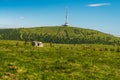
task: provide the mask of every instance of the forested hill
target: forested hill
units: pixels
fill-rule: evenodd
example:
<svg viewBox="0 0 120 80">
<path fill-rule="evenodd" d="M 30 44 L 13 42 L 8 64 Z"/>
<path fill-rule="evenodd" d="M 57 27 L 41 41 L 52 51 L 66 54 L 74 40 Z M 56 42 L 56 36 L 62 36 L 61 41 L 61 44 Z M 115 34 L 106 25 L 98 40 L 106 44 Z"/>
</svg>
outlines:
<svg viewBox="0 0 120 80">
<path fill-rule="evenodd" d="M 75 27 L 71 27 L 55 26 L 51 27 L 53 26 L 49 27 L 42 27 L 30 28 L 26 28 L 10 29 L 0 29 L 0 39 L 5 40 L 22 40 L 29 41 L 33 40 L 45 42 L 60 43 L 64 43 L 69 44 L 67 43 L 74 44 L 86 43 L 91 44 L 116 44 L 120 45 L 120 38 L 114 36 L 109 34 L 103 33 L 99 31 L 88 29 L 79 28 Z"/>
</svg>

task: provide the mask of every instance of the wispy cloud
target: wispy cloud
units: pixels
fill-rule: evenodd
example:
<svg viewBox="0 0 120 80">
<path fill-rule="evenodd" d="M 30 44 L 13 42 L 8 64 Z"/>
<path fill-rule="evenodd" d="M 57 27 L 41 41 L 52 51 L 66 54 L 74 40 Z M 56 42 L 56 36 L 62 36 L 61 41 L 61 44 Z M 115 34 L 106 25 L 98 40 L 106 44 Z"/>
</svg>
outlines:
<svg viewBox="0 0 120 80">
<path fill-rule="evenodd" d="M 97 3 L 95 4 L 89 4 L 86 6 L 93 7 L 97 7 L 104 6 L 108 6 L 112 4 L 108 3 Z"/>
</svg>

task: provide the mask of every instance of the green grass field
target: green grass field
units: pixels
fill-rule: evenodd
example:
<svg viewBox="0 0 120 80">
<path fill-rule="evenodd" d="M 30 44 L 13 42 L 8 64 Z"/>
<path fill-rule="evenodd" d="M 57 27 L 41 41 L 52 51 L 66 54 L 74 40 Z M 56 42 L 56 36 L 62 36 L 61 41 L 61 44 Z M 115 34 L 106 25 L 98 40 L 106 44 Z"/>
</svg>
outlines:
<svg viewBox="0 0 120 80">
<path fill-rule="evenodd" d="M 14 41 L 4 40 L 0 40 L 0 80 L 119 80 L 120 78 L 120 46 L 107 45 L 89 44 L 75 44 L 77 45 L 69 44 L 52 44 L 52 46 L 51 47 L 50 43 L 44 43 L 44 47 L 42 48 L 34 47 L 29 44 L 31 43 L 28 43 L 25 47 L 24 42 L 20 41 Z"/>
</svg>

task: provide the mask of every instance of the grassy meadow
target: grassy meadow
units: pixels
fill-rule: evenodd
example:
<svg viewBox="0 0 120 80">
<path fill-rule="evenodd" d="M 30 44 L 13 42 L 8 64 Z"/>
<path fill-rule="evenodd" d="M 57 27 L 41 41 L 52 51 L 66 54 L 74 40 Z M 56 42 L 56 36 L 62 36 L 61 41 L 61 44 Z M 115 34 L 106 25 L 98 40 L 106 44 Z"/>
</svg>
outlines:
<svg viewBox="0 0 120 80">
<path fill-rule="evenodd" d="M 42 48 L 31 46 L 30 41 L 26 46 L 23 41 L 2 40 L 0 40 L 0 41 L 0 80 L 119 80 L 120 78 L 120 46 L 113 45 L 109 45 L 87 44 L 56 44 L 44 43 L 44 47 Z"/>
</svg>

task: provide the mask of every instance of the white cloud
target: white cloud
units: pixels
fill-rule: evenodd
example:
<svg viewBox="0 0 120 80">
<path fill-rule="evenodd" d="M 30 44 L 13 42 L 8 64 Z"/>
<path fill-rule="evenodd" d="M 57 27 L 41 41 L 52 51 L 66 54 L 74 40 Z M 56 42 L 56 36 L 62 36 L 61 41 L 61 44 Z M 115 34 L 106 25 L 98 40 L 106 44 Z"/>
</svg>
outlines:
<svg viewBox="0 0 120 80">
<path fill-rule="evenodd" d="M 96 7 L 105 6 L 109 6 L 111 4 L 109 3 L 98 3 L 96 4 L 89 4 L 86 6 L 92 7 Z"/>
</svg>

